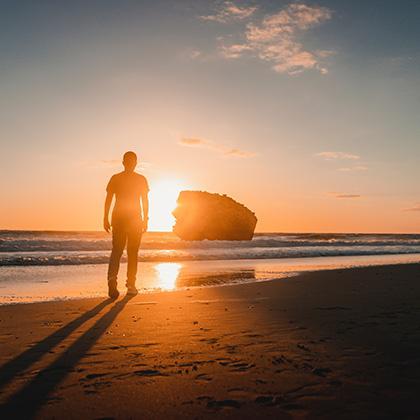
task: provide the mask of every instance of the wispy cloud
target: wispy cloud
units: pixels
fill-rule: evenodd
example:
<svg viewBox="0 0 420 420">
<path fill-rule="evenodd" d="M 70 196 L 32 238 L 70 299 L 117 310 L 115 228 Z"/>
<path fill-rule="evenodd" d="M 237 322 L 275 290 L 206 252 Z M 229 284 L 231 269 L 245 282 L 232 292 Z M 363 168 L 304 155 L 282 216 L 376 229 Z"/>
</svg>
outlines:
<svg viewBox="0 0 420 420">
<path fill-rule="evenodd" d="M 189 51 L 189 55 L 191 59 L 197 59 L 201 57 L 202 57 L 202 52 L 197 49 L 192 49 L 194 50 Z"/>
<path fill-rule="evenodd" d="M 227 150 L 223 153 L 223 154 L 228 157 L 248 158 L 253 157 L 256 155 L 254 152 L 251 152 L 235 148 Z"/>
<path fill-rule="evenodd" d="M 330 196 L 339 199 L 357 199 L 363 197 L 359 194 L 343 193 L 335 192 L 331 192 L 327 194 Z"/>
<path fill-rule="evenodd" d="M 186 146 L 190 146 L 194 147 L 195 146 L 200 147 L 205 146 L 209 146 L 209 142 L 208 142 L 205 140 L 198 138 L 182 138 L 179 142 L 181 145 Z"/>
<path fill-rule="evenodd" d="M 361 165 L 356 165 L 358 166 L 347 167 L 343 167 L 338 169 L 339 171 L 344 172 L 358 172 L 367 171 L 369 168 L 367 166 Z"/>
<path fill-rule="evenodd" d="M 344 152 L 330 151 L 325 151 L 323 152 L 318 153 L 314 156 L 320 157 L 326 160 L 359 160 L 361 156 Z"/>
<path fill-rule="evenodd" d="M 221 5 L 220 5 L 214 14 L 204 16 L 200 16 L 201 20 L 212 21 L 221 23 L 225 23 L 233 21 L 239 21 L 244 20 L 250 17 L 257 10 L 257 6 L 237 6 L 234 2 L 230 1 L 226 1 Z"/>
<path fill-rule="evenodd" d="M 420 203 L 418 203 L 413 206 L 408 208 L 403 209 L 403 211 L 410 212 L 420 212 Z"/>
<path fill-rule="evenodd" d="M 270 63 L 276 72 L 294 75 L 313 68 L 323 74 L 329 73 L 324 60 L 334 52 L 325 49 L 317 50 L 310 50 L 303 45 L 302 38 L 306 31 L 331 19 L 332 13 L 330 9 L 323 7 L 311 6 L 300 3 L 292 3 L 275 13 L 267 15 L 263 18 L 248 23 L 243 31 L 239 36 L 239 42 L 227 43 L 221 38 L 220 49 L 222 56 L 228 59 L 236 59 L 246 54 L 252 55 L 265 62 Z M 220 12 L 209 19 L 209 15 L 206 20 L 216 20 L 220 22 L 229 22 Z M 256 10 L 252 10 L 246 17 L 252 16 Z M 229 4 L 234 7 L 233 3 Z"/>
<path fill-rule="evenodd" d="M 256 156 L 256 153 L 244 150 L 237 148 L 229 148 L 223 145 L 218 144 L 214 142 L 199 138 L 191 137 L 193 138 L 182 138 L 178 143 L 182 146 L 190 147 L 203 148 L 216 152 L 225 157 L 242 158 L 250 158 Z"/>
</svg>

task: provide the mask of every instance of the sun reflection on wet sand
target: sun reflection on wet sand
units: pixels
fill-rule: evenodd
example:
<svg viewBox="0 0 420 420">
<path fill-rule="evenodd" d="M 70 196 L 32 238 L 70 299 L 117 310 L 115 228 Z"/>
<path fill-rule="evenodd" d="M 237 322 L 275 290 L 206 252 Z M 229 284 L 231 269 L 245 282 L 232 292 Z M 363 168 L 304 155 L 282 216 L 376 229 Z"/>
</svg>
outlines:
<svg viewBox="0 0 420 420">
<path fill-rule="evenodd" d="M 137 283 L 137 287 L 143 291 L 172 290 L 179 288 L 201 286 L 214 286 L 220 284 L 244 283 L 251 281 L 261 281 L 282 278 L 301 272 L 378 265 L 389 265 L 420 262 L 420 254 L 402 255 L 341 257 L 330 257 L 260 260 L 233 260 L 166 262 L 140 262 Z M 104 263 L 95 265 L 65 266 L 6 266 L 0 267 L 0 304 L 39 302 L 53 300 L 100 297 L 107 296 L 107 286 L 106 277 L 107 267 Z M 119 291 L 124 294 L 124 277 L 126 270 L 125 262 L 120 268 Z"/>
<path fill-rule="evenodd" d="M 178 263 L 159 263 L 154 266 L 157 273 L 157 287 L 163 290 L 171 290 L 176 288 L 176 284 L 180 271 L 182 264 Z"/>
</svg>

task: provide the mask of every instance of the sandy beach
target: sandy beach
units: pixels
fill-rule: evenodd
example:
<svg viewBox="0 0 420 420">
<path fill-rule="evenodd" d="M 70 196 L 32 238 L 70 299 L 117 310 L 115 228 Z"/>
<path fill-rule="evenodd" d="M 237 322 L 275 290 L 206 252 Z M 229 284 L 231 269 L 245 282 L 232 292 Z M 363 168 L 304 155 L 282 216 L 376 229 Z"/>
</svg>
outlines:
<svg viewBox="0 0 420 420">
<path fill-rule="evenodd" d="M 235 419 L 420 420 L 420 140 L 420 1 L 242 0 L 122 1 L 31 1 L 1 1 L 0 32 L 1 205 L 0 210 L 0 420 L 134 420 Z"/>
<path fill-rule="evenodd" d="M 296 277 L 264 282 L 144 294 L 129 299 L 122 297 L 116 302 L 102 299 L 91 299 L 1 306 L 0 311 L 0 342 L 1 346 L 0 395 L 2 418 L 206 418 L 215 417 L 242 418 L 418 418 L 420 414 L 417 398 L 420 381 L 420 330 L 418 325 L 420 288 L 418 263 L 323 271 L 301 274 Z"/>
</svg>

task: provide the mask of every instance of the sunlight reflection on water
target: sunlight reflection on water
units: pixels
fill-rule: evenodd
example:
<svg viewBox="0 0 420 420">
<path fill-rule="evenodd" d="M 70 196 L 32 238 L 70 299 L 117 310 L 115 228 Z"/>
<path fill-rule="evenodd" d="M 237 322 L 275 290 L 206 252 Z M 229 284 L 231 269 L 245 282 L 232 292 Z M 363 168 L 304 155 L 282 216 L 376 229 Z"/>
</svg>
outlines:
<svg viewBox="0 0 420 420">
<path fill-rule="evenodd" d="M 420 262 L 420 254 L 413 255 L 357 256 L 284 259 L 192 261 L 185 261 L 181 263 L 169 262 L 156 263 L 152 262 L 140 262 L 138 277 L 136 285 L 142 293 L 173 290 L 192 287 L 211 286 L 285 278 L 300 272 L 340 268 L 359 267 L 373 265 L 410 263 Z M 98 264 L 97 265 L 29 266 L 16 266 L 0 267 L 0 304 L 18 303 L 93 297 L 103 297 L 107 295 L 107 264 Z M 126 271 L 126 264 L 121 264 L 118 285 L 121 294 L 125 293 L 124 287 Z"/>
<path fill-rule="evenodd" d="M 170 290 L 175 289 L 177 280 L 182 266 L 180 263 L 159 263 L 154 266 L 157 274 L 157 287 L 163 290 Z"/>
</svg>

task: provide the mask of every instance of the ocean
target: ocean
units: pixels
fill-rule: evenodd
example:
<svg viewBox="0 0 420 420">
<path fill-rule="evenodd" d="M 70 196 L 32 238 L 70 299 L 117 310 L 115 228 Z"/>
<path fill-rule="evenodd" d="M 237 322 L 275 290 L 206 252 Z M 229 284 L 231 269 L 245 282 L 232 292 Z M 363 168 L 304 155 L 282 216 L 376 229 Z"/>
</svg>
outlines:
<svg viewBox="0 0 420 420">
<path fill-rule="evenodd" d="M 309 271 L 372 265 L 420 262 L 420 235 L 410 234 L 329 234 L 257 233 L 251 241 L 204 241 L 198 242 L 182 241 L 171 233 L 146 233 L 143 238 L 139 258 L 140 262 L 137 283 L 140 292 L 167 291 L 185 288 L 235 284 L 276 279 L 288 279 L 303 271 Z M 0 304 L 26 303 L 79 298 L 102 297 L 107 295 L 107 264 L 111 247 L 111 236 L 104 232 L 5 231 L 0 231 Z M 123 292 L 126 268 L 124 255 L 119 278 L 119 287 Z"/>
<path fill-rule="evenodd" d="M 251 241 L 182 241 L 171 233 L 146 233 L 143 238 L 140 253 L 140 261 L 153 262 L 169 262 L 207 260 L 270 259 L 347 256 L 412 254 L 420 253 L 420 234 L 339 234 L 257 233 Z M 0 266 L 72 265 L 91 264 L 103 264 L 107 263 L 111 246 L 111 236 L 104 232 L 13 231 L 0 231 Z"/>
</svg>

